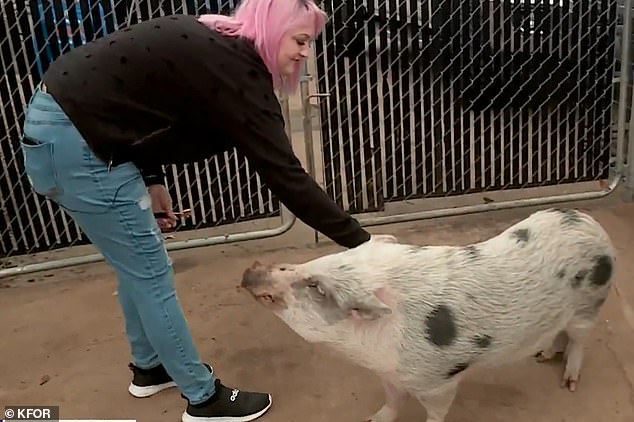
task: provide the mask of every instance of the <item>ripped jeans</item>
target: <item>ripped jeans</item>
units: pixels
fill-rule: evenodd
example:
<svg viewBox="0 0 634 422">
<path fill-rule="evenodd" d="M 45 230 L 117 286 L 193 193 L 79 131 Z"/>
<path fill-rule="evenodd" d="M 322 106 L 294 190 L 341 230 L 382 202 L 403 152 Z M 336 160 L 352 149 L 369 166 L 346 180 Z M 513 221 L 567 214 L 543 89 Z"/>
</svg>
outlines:
<svg viewBox="0 0 634 422">
<path fill-rule="evenodd" d="M 134 365 L 146 369 L 162 364 L 184 395 L 194 404 L 206 401 L 214 392 L 214 377 L 202 363 L 196 350 L 175 291 L 172 266 L 159 228 L 153 214 L 147 189 L 136 166 L 129 162 L 110 168 L 94 154 L 73 124 L 51 95 L 37 89 L 31 99 L 25 119 L 24 134 L 21 145 L 27 177 L 34 191 L 55 202 L 73 219 L 116 272 L 118 284 L 118 298 L 125 320 L 125 326 Z"/>
</svg>

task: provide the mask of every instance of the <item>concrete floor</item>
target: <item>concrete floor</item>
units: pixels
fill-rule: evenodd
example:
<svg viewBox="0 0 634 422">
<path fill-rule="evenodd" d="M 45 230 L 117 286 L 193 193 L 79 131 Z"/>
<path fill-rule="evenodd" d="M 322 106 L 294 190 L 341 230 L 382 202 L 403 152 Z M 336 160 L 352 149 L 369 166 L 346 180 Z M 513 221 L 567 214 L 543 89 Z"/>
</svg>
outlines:
<svg viewBox="0 0 634 422">
<path fill-rule="evenodd" d="M 273 393 L 274 405 L 261 422 L 361 422 L 381 406 L 384 398 L 379 381 L 370 373 L 320 347 L 307 344 L 237 288 L 242 272 L 253 260 L 301 262 L 340 249 L 330 244 L 284 247 L 285 236 L 275 239 L 172 252 L 179 297 L 202 357 L 213 366 L 224 383 L 244 389 L 263 390 Z M 116 296 L 114 275 L 104 263 L 47 272 L 0 280 L 0 325 L 3 339 L 0 343 L 0 404 L 59 405 L 62 418 L 135 419 L 142 422 L 178 422 L 185 403 L 175 388 L 149 399 L 135 399 L 128 394 L 128 349 Z M 602 202 L 583 206 L 605 226 L 618 249 L 617 289 L 611 293 L 592 338 L 587 344 L 585 362 L 576 394 L 560 388 L 561 363 L 539 364 L 531 360 L 483 374 L 474 373 L 463 382 L 446 422 L 564 422 L 629 422 L 634 420 L 634 327 L 626 322 L 634 299 L 634 250 L 634 203 Z M 522 209 L 371 228 L 371 232 L 396 234 L 403 241 L 424 244 L 463 244 L 492 236 L 535 209 Z M 425 410 L 416 402 L 410 399 L 399 422 L 424 422 Z"/>
</svg>

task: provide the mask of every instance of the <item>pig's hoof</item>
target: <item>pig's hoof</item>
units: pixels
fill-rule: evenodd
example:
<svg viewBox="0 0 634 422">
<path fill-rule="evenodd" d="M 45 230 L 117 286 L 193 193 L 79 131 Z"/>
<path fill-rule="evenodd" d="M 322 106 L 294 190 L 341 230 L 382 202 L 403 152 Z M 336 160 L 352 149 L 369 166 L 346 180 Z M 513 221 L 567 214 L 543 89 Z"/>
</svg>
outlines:
<svg viewBox="0 0 634 422">
<path fill-rule="evenodd" d="M 567 370 L 564 374 L 561 384 L 562 389 L 563 388 L 567 388 L 570 392 L 575 392 L 577 388 L 579 380 L 579 376 L 578 375 L 570 374 Z"/>
<path fill-rule="evenodd" d="M 578 380 L 575 380 L 567 377 L 562 380 L 561 386 L 562 388 L 566 388 L 571 392 L 575 392 L 577 388 L 577 386 Z"/>
</svg>

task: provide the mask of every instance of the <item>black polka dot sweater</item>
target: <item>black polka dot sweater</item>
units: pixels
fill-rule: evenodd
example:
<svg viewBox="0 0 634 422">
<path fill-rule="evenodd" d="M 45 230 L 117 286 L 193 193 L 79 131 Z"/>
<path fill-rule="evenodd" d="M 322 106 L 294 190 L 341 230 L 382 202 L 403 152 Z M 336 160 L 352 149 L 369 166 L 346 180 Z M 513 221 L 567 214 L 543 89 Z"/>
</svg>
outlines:
<svg viewBox="0 0 634 422">
<path fill-rule="evenodd" d="M 358 223 L 332 201 L 304 170 L 294 153 L 284 130 L 284 118 L 273 88 L 271 76 L 252 44 L 247 41 L 221 36 L 198 22 L 195 16 L 175 15 L 142 22 L 71 50 L 57 59 L 47 71 L 43 79 L 47 89 L 69 116 L 87 142 L 100 158 L 111 165 L 132 161 L 136 163 L 148 185 L 160 179 L 160 165 L 196 162 L 235 147 L 237 152 L 248 160 L 267 186 L 298 218 L 344 247 L 353 247 L 369 239 L 369 235 Z"/>
</svg>

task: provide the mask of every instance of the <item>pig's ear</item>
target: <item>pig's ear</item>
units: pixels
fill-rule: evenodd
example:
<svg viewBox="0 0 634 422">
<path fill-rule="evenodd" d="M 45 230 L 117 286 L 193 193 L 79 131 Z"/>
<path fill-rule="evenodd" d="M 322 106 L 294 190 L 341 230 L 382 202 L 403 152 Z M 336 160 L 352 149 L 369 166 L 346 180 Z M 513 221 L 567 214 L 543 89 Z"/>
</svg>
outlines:
<svg viewBox="0 0 634 422">
<path fill-rule="evenodd" d="M 365 320 L 375 320 L 392 313 L 392 310 L 373 295 L 359 301 L 349 304 L 346 308 L 347 313 L 354 319 Z"/>
</svg>

